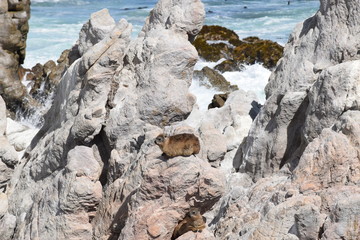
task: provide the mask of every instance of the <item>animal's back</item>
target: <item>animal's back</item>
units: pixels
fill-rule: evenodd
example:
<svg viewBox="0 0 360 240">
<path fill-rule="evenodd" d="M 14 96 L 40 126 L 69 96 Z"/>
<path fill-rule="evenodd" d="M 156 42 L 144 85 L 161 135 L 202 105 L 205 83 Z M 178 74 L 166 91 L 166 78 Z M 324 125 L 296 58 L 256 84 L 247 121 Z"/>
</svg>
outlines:
<svg viewBox="0 0 360 240">
<path fill-rule="evenodd" d="M 200 145 L 199 140 L 195 135 L 191 134 L 183 133 L 184 134 L 180 134 L 168 137 L 165 141 L 164 145 L 163 150 L 165 154 L 171 157 L 183 155 L 181 156 L 190 156 L 190 155 L 199 153 L 200 149 Z"/>
</svg>

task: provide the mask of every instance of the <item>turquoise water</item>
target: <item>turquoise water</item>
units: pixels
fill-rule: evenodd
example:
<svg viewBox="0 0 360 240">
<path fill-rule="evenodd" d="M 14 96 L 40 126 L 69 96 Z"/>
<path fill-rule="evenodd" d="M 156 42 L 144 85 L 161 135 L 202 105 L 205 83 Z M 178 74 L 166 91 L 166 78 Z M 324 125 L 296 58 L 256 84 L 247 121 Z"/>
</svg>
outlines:
<svg viewBox="0 0 360 240">
<path fill-rule="evenodd" d="M 27 42 L 27 54 L 24 66 L 29 68 L 38 62 L 43 63 L 50 59 L 55 60 L 59 57 L 62 51 L 71 47 L 76 41 L 80 30 L 82 26 L 89 18 L 91 13 L 100 10 L 104 8 L 108 8 L 113 18 L 117 21 L 123 18 L 132 23 L 134 28 L 133 37 L 135 37 L 142 27 L 146 17 L 157 1 L 155 0 L 135 0 L 131 1 L 115 0 L 31 0 L 31 10 L 30 29 Z M 214 24 L 223 26 L 232 29 L 242 38 L 249 36 L 258 36 L 262 38 L 273 40 L 285 45 L 289 35 L 296 23 L 302 21 L 315 13 L 319 6 L 319 0 L 292 0 L 290 6 L 286 0 L 203 0 L 207 12 L 205 24 Z"/>
</svg>

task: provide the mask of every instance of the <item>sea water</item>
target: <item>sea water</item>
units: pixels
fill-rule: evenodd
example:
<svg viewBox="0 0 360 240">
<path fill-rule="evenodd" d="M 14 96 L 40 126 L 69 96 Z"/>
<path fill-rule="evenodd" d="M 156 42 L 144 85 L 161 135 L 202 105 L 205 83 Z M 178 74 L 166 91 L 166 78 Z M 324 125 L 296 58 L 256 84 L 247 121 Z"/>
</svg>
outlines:
<svg viewBox="0 0 360 240">
<path fill-rule="evenodd" d="M 122 17 L 133 25 L 133 33 L 131 37 L 135 38 L 144 24 L 146 18 L 151 10 L 156 5 L 157 0 L 135 0 L 129 1 L 117 0 L 31 0 L 31 7 L 30 30 L 28 34 L 26 56 L 24 67 L 30 68 L 37 63 L 44 63 L 49 60 L 57 60 L 63 50 L 68 49 L 76 42 L 81 27 L 89 18 L 92 13 L 107 8 L 113 18 L 118 22 Z M 319 0 L 203 0 L 206 11 L 205 25 L 220 25 L 233 30 L 242 38 L 254 36 L 275 41 L 282 45 L 286 43 L 289 35 L 296 24 L 313 15 L 319 7 Z M 239 86 L 240 90 L 253 91 L 257 94 L 259 103 L 265 102 L 264 88 L 270 75 L 270 71 L 266 69 L 260 64 L 246 66 L 243 72 L 227 72 L 223 74 L 228 81 Z M 201 86 L 194 80 L 189 90 L 197 96 L 197 102 L 201 110 L 205 110 L 212 99 L 213 94 L 218 93 L 213 89 L 208 89 Z M 199 69 L 206 66 L 214 67 L 216 63 L 211 63 L 200 60 L 194 68 Z"/>
</svg>

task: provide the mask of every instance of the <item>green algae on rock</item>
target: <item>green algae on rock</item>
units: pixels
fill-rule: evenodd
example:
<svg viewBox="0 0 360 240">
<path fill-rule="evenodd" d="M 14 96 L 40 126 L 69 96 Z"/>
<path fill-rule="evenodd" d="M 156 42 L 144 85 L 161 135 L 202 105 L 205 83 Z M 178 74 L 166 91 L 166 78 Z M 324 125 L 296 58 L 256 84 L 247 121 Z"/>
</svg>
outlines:
<svg viewBox="0 0 360 240">
<path fill-rule="evenodd" d="M 248 37 L 242 40 L 240 40 L 237 34 L 233 31 L 224 27 L 214 25 L 214 26 L 205 25 L 200 32 L 193 43 L 193 44 L 197 50 L 200 57 L 207 61 L 217 61 L 223 58 L 236 62 L 235 66 L 237 65 L 246 64 L 263 63 L 264 67 L 271 69 L 275 67 L 278 60 L 282 57 L 283 47 L 277 43 L 269 40 L 263 40 L 256 37 Z"/>
</svg>

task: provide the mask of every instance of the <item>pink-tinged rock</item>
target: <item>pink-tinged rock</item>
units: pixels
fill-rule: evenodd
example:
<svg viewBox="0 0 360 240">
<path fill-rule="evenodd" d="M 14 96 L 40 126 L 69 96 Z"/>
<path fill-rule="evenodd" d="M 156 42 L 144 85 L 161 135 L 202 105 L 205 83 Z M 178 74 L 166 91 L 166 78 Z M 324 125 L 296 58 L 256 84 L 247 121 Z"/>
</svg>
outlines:
<svg viewBox="0 0 360 240">
<path fill-rule="evenodd" d="M 357 147 L 353 146 L 348 138 L 344 134 L 335 132 L 329 129 L 324 129 L 318 138 L 316 139 L 308 145 L 299 161 L 299 164 L 294 172 L 295 178 L 296 178 L 295 182 L 299 184 L 302 191 L 309 190 L 317 191 L 325 188 L 348 184 L 358 184 L 360 180 L 359 172 L 360 166 L 360 162 L 358 156 L 358 151 Z"/>
<path fill-rule="evenodd" d="M 66 166 L 67 171 L 75 173 L 77 177 L 85 176 L 87 177 L 94 182 L 98 180 L 102 171 L 102 168 L 99 163 L 95 158 L 93 149 L 88 147 L 82 146 L 78 146 L 68 152 L 68 162 Z"/>
<path fill-rule="evenodd" d="M 177 240 L 216 240 L 216 239 L 212 233 L 207 229 L 206 228 L 200 232 L 195 232 L 189 231 L 177 238 Z"/>
<path fill-rule="evenodd" d="M 322 239 L 330 240 L 331 239 L 357 239 L 360 235 L 360 223 L 359 225 L 360 217 L 360 190 L 358 186 L 340 186 L 325 190 L 321 193 L 322 201 L 323 202 L 322 207 L 328 214 L 328 216 L 325 222 L 323 227 L 323 231 L 321 235 Z"/>
<path fill-rule="evenodd" d="M 58 237 L 59 239 L 80 240 L 87 239 L 91 239 L 92 237 L 92 226 L 90 222 L 89 224 L 89 220 L 88 215 L 84 212 L 79 212 L 81 213 L 73 214 L 69 214 L 60 216 L 58 226 L 59 224 Z"/>
<path fill-rule="evenodd" d="M 120 239 L 146 239 L 150 236 L 156 236 L 161 239 L 165 238 L 169 240 L 177 223 L 183 219 L 190 206 L 198 207 L 202 213 L 209 210 L 213 205 L 222 195 L 225 181 L 219 170 L 212 168 L 208 162 L 193 156 L 189 157 L 178 157 L 167 159 L 166 161 L 159 159 L 146 159 L 152 163 L 142 172 L 143 178 L 139 189 L 133 197 L 134 201 L 131 205 L 131 210 L 125 226 L 120 235 Z"/>
<path fill-rule="evenodd" d="M 203 142 L 201 150 L 204 157 L 205 158 L 207 158 L 209 162 L 216 167 L 219 166 L 220 162 L 224 157 L 227 151 L 226 139 L 224 135 L 217 129 L 214 127 L 212 123 L 204 123 L 199 129 L 200 132 L 200 136 Z"/>
</svg>

